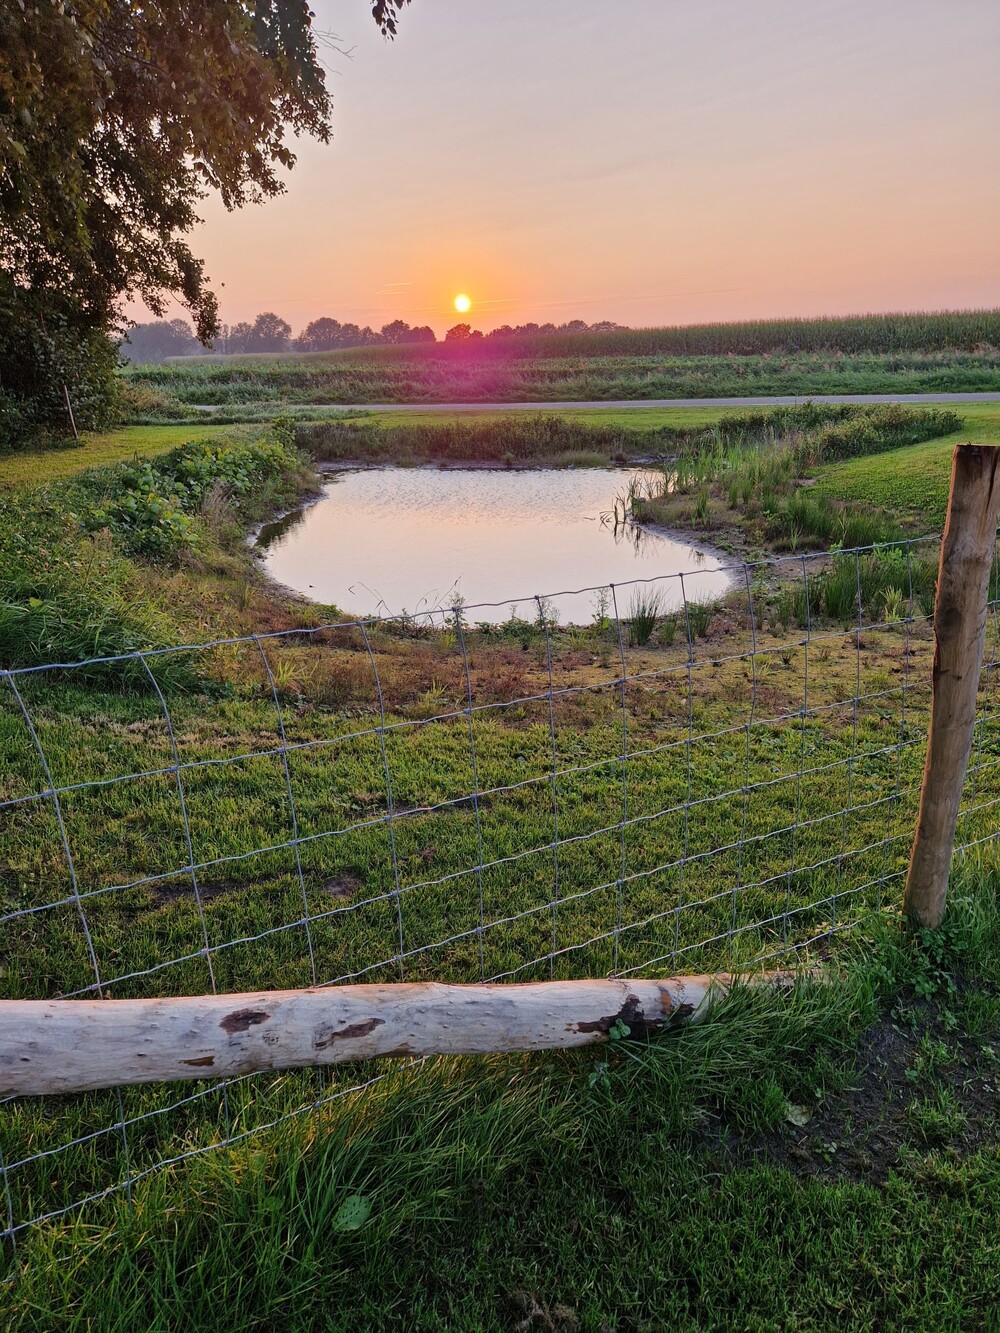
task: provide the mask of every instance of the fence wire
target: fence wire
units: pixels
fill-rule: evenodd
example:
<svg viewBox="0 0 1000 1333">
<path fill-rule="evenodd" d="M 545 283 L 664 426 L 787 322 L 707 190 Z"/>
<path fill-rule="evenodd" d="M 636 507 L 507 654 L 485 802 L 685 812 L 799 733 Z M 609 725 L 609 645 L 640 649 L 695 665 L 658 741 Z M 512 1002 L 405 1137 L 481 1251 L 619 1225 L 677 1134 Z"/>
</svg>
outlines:
<svg viewBox="0 0 1000 1333">
<path fill-rule="evenodd" d="M 915 822 L 930 700 L 933 586 L 939 543 L 932 541 L 713 566 L 683 574 L 433 613 L 331 623 L 168 649 L 0 672 L 0 988 L 6 998 L 163 996 L 373 981 L 498 981 L 710 971 L 822 959 L 865 916 L 899 902 Z M 8 1099 L 0 1104 L 0 1232 L 13 1246 L 24 1229 L 133 1188 L 146 1176 L 373 1085 L 385 1072 L 371 1066 L 125 1089 L 78 1097 Z M 994 576 L 981 704 L 957 840 L 966 852 L 996 839 L 1000 786 L 998 579 Z M 712 604 L 699 600 L 706 575 L 724 577 L 728 590 Z"/>
</svg>

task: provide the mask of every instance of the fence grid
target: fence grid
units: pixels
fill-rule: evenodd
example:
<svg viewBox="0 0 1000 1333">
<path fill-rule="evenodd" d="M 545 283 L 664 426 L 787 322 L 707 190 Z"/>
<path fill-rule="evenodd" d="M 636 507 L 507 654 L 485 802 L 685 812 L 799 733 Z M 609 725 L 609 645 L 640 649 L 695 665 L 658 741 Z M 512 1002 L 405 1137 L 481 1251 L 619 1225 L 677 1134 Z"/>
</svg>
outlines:
<svg viewBox="0 0 1000 1333">
<path fill-rule="evenodd" d="M 0 672 L 0 954 L 4 998 L 158 996 L 392 980 L 502 981 L 709 971 L 824 958 L 869 913 L 899 904 L 918 803 L 930 698 L 935 538 L 698 569 L 728 577 L 729 593 L 711 606 L 697 599 L 685 573 L 411 617 L 372 618 Z M 0 1101 L 0 1234 L 13 1244 L 25 1229 L 136 1186 L 145 1176 L 375 1084 L 385 1072 L 344 1069 L 132 1088 L 81 1097 Z M 1000 608 L 995 567 L 980 705 L 957 843 L 969 853 L 994 839 L 1000 792 L 997 680 Z"/>
</svg>

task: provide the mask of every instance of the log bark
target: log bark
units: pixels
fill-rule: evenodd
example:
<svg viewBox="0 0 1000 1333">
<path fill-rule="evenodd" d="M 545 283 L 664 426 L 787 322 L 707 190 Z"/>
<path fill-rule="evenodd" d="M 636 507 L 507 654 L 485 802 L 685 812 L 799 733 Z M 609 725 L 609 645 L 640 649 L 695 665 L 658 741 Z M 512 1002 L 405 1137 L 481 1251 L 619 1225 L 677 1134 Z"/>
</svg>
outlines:
<svg viewBox="0 0 1000 1333">
<path fill-rule="evenodd" d="M 974 733 L 980 672 L 984 649 L 990 575 L 995 557 L 998 518 L 1000 514 L 1000 447 L 962 444 L 955 447 L 947 518 L 941 552 L 934 616 L 935 637 L 930 728 L 917 827 L 910 861 L 904 899 L 904 913 L 913 924 L 936 929 L 943 920 L 958 812 Z"/>
<path fill-rule="evenodd" d="M 584 1046 L 617 1036 L 651 1034 L 678 1020 L 702 1018 L 712 999 L 730 991 L 734 979 L 724 974 L 661 980 L 604 980 L 488 985 L 401 984 L 366 985 L 159 999 L 0 1001 L 0 1096 L 73 1093 L 127 1084 L 236 1075 L 387 1057 L 526 1051 Z M 781 985 L 789 980 L 786 973 L 770 973 L 749 980 Z"/>
</svg>

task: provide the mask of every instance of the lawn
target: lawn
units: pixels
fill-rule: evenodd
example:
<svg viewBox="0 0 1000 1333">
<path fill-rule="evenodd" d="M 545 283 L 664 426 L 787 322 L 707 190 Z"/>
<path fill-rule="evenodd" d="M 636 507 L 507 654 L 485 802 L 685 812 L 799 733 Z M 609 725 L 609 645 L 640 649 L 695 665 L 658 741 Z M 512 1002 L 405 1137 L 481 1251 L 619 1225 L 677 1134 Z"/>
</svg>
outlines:
<svg viewBox="0 0 1000 1333">
<path fill-rule="evenodd" d="M 233 427 L 198 423 L 149 426 L 131 426 L 108 432 L 90 432 L 82 434 L 79 448 L 70 440 L 60 441 L 60 447 L 36 451 L 0 455 L 0 489 L 22 486 L 36 486 L 73 475 L 85 469 L 108 466 L 136 455 L 148 456 L 163 452 L 190 440 L 207 440 L 220 439 L 233 432 Z"/>
<path fill-rule="evenodd" d="M 817 478 L 816 491 L 838 499 L 863 504 L 872 504 L 925 524 L 928 531 L 942 526 L 946 510 L 953 445 L 960 442 L 1000 444 L 1000 404 L 961 405 L 960 411 L 965 420 L 964 429 L 930 442 L 874 456 L 854 459 L 825 467 Z"/>
</svg>

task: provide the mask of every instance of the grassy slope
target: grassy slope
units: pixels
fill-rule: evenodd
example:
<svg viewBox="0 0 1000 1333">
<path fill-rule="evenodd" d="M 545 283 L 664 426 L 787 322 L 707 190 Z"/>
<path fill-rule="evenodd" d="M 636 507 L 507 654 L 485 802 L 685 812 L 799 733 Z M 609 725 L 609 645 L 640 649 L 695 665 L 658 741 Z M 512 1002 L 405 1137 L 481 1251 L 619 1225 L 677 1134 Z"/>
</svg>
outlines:
<svg viewBox="0 0 1000 1333">
<path fill-rule="evenodd" d="M 879 505 L 906 517 L 919 516 L 927 520 L 928 531 L 942 524 L 946 510 L 953 445 L 960 442 L 1000 444 L 1000 404 L 980 404 L 959 408 L 967 424 L 962 431 L 924 444 L 875 456 L 858 458 L 823 468 L 815 487 L 834 498 Z"/>
<path fill-rule="evenodd" d="M 189 440 L 213 440 L 233 431 L 231 426 L 181 424 L 160 426 L 130 426 L 120 430 L 101 433 L 85 433 L 82 437 L 82 447 L 76 448 L 69 443 L 63 448 L 12 454 L 0 456 L 0 489 L 18 486 L 36 486 L 75 474 L 86 469 L 114 464 L 137 454 L 150 455 L 166 451 Z"/>
<path fill-rule="evenodd" d="M 890 949 L 867 953 L 863 974 L 794 1010 L 740 1002 L 717 1024 L 666 1042 L 640 1064 L 615 1051 L 573 1057 L 431 1065 L 234 1150 L 156 1175 L 98 1215 L 120 1237 L 92 1248 L 90 1234 L 67 1223 L 28 1236 L 20 1254 L 26 1274 L 9 1307 L 11 1328 L 215 1328 L 222 1308 L 230 1328 L 503 1328 L 540 1305 L 531 1327 L 645 1329 L 989 1328 L 1000 1269 L 995 1243 L 1000 1175 L 992 1113 L 963 1102 L 949 1071 L 988 1089 L 1000 1040 L 994 883 L 965 881 L 981 902 L 966 941 L 963 985 L 943 1017 L 912 1005 L 902 990 L 907 964 Z M 131 768 L 166 755 L 153 700 L 60 686 L 46 694 L 42 735 L 59 757 L 58 781 Z M 171 795 L 125 789 L 69 812 L 82 866 L 92 884 L 179 853 Z M 198 925 L 187 895 L 137 890 L 96 913 L 100 949 L 117 969 L 198 948 Z M 237 689 L 232 697 L 177 700 L 177 722 L 191 755 L 270 742 L 273 716 L 248 663 L 222 664 Z M 217 820 L 215 784 L 206 781 L 191 798 L 198 850 L 237 851 L 285 815 L 270 802 L 276 774 L 264 763 L 226 771 L 226 819 Z M 231 631 L 287 618 L 270 593 L 213 573 L 151 572 L 149 593 Z M 342 659 L 292 647 L 280 650 L 283 688 L 328 701 L 313 713 L 288 710 L 298 736 L 333 734 L 371 686 Z M 300 890 L 285 866 L 258 863 L 248 883 L 213 882 L 206 913 L 215 939 L 292 918 Z M 463 689 L 449 650 L 386 642 L 376 645 L 389 707 L 423 717 Z M 400 845 L 404 882 L 435 875 L 475 853 L 471 814 L 418 815 Z M 530 713 L 482 726 L 482 781 L 520 779 L 545 762 L 547 719 Z M 453 794 L 439 787 L 465 740 L 458 722 L 393 755 L 406 778 L 397 800 L 416 805 Z M 19 994 L 88 970 L 75 932 L 18 942 L 4 990 Z M 255 948 L 217 956 L 223 986 L 305 980 L 302 940 L 279 934 Z M 892 1077 L 874 1060 L 892 1150 L 886 1162 L 869 1140 L 881 1121 L 847 1089 L 852 1061 L 862 1064 L 899 1028 L 916 1033 Z M 696 698 L 701 728 L 741 721 L 747 683 L 736 669 L 711 669 L 712 643 L 698 646 L 709 682 Z M 36 841 L 52 834 L 43 820 L 21 824 L 4 857 L 23 894 L 49 896 L 59 866 L 36 856 Z M 611 752 L 617 720 L 599 697 L 559 720 L 561 743 L 581 758 Z M 354 932 L 316 931 L 324 967 L 377 957 L 386 922 L 359 911 Z M 550 814 L 540 799 L 498 802 L 488 814 L 487 837 L 544 842 Z M 385 849 L 363 833 L 304 866 L 320 887 L 339 872 L 386 864 Z M 530 691 L 543 679 L 544 655 L 537 641 L 530 652 L 478 648 L 483 690 L 499 667 Z M 302 831 L 329 817 L 332 768 L 308 762 L 296 770 Z M 801 694 L 797 646 L 776 628 L 769 703 L 776 714 Z M 36 1186 L 48 1195 L 105 1180 L 98 1149 L 53 1164 Z M 254 1084 L 238 1114 L 278 1112 L 315 1093 L 304 1076 Z M 345 819 L 364 820 L 372 809 L 365 755 L 334 770 Z M 417 903 L 406 921 L 409 940 L 439 938 L 455 920 L 455 891 Z M 671 800 L 677 774 L 635 764 L 631 799 L 637 812 Z M 4 1138 L 8 1159 L 22 1141 L 39 1148 L 56 1123 L 41 1104 L 27 1104 Z M 741 755 L 711 743 L 697 763 L 704 795 L 739 769 Z M 809 734 L 814 761 L 837 759 L 854 742 L 850 718 Z M 901 663 L 877 635 L 867 639 L 864 670 L 883 691 Z M 787 771 L 797 744 L 793 721 L 761 753 L 762 772 Z M 589 651 L 557 644 L 556 669 L 564 679 L 595 679 Z M 810 689 L 845 683 L 854 659 L 833 645 Z M 899 723 L 877 706 L 861 718 L 861 745 L 876 747 Z M 668 690 L 640 704 L 660 738 L 677 721 Z M 344 1230 L 338 1210 L 352 1193 L 372 1203 L 372 1220 L 359 1232 Z M 629 850 L 643 859 L 667 857 L 680 830 L 663 828 Z M 588 844 L 561 866 L 567 888 L 594 873 Z M 750 811 L 753 829 L 785 819 L 789 792 Z M 118 1115 L 113 1095 L 79 1111 L 81 1128 Z M 184 427 L 139 436 L 144 451 L 168 448 L 191 432 Z M 726 839 L 713 806 L 683 836 Z M 803 814 L 829 806 L 826 779 L 802 792 Z M 814 1128 L 788 1125 L 787 1105 L 818 1107 Z M 186 1142 L 199 1143 L 213 1128 L 195 1109 L 186 1120 Z M 519 960 L 535 941 L 516 932 L 494 946 Z M 873 971 L 885 991 L 877 1040 L 871 1037 Z M 532 897 L 533 874 L 496 889 Z M 906 465 L 920 450 L 946 461 L 943 442 L 906 451 Z M 460 946 L 447 960 L 460 973 L 472 964 Z M 115 742 L 88 724 L 100 712 Z M 589 930 L 586 911 L 561 928 Z M 184 984 L 203 984 L 196 959 Z M 82 460 L 78 451 L 38 459 Z M 584 782 L 580 800 L 601 800 Z M 644 715 L 629 724 L 638 742 Z"/>
</svg>

